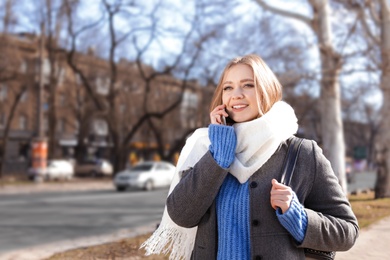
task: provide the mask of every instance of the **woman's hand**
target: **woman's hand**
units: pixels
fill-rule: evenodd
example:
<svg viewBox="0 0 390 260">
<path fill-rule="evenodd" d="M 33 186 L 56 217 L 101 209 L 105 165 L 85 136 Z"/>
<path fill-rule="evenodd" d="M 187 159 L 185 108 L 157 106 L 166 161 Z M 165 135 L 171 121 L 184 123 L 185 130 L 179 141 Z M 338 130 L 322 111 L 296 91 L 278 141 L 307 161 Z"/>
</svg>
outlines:
<svg viewBox="0 0 390 260">
<path fill-rule="evenodd" d="M 274 209 L 280 208 L 282 211 L 282 213 L 284 213 L 289 209 L 291 202 L 293 198 L 293 193 L 292 189 L 288 186 L 284 185 L 280 183 L 275 179 L 273 179 L 272 182 L 272 186 L 270 199 L 271 205 Z"/>
<path fill-rule="evenodd" d="M 223 124 L 222 117 L 222 116 L 227 117 L 229 116 L 225 110 L 226 105 L 223 104 L 218 106 L 210 113 L 210 118 L 211 124 Z"/>
</svg>

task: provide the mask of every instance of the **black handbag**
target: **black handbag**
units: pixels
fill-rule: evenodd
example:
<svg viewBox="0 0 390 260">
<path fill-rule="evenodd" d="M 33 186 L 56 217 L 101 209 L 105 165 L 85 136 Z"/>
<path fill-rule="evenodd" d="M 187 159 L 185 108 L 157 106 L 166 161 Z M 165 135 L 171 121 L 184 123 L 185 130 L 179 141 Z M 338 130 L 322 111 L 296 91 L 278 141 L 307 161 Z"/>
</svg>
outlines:
<svg viewBox="0 0 390 260">
<path fill-rule="evenodd" d="M 303 139 L 301 138 L 293 137 L 289 139 L 289 144 L 287 154 L 285 158 L 284 163 L 281 180 L 281 183 L 287 186 L 290 186 L 294 171 L 297 159 Z M 305 256 L 309 258 L 315 259 L 332 260 L 335 258 L 336 253 L 332 251 L 323 251 L 305 248 Z"/>
</svg>

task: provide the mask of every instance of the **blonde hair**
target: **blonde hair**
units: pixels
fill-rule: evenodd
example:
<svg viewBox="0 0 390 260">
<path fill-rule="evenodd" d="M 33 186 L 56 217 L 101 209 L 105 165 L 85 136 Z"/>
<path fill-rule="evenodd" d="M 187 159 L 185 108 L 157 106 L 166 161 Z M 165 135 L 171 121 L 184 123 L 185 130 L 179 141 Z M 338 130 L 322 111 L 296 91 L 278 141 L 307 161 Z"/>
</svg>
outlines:
<svg viewBox="0 0 390 260">
<path fill-rule="evenodd" d="M 254 84 L 256 92 L 258 106 L 259 112 L 259 117 L 263 115 L 269 111 L 273 105 L 273 104 L 282 99 L 282 87 L 275 75 L 264 61 L 259 56 L 254 54 L 250 54 L 242 57 L 237 57 L 230 61 L 226 66 L 223 71 L 216 88 L 212 99 L 210 108 L 210 112 L 217 106 L 222 104 L 222 96 L 223 88 L 222 84 L 224 80 L 229 69 L 238 64 L 244 64 L 249 66 L 252 68 L 254 77 Z"/>
</svg>

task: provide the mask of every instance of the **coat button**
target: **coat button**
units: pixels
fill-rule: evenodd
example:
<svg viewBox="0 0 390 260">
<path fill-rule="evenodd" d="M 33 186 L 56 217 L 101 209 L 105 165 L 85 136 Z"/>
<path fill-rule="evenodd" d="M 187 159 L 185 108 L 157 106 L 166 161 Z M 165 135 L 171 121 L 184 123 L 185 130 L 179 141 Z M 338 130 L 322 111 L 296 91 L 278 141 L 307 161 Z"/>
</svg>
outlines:
<svg viewBox="0 0 390 260">
<path fill-rule="evenodd" d="M 250 183 L 250 187 L 252 188 L 256 188 L 258 186 L 257 182 L 253 181 Z"/>
<path fill-rule="evenodd" d="M 261 260 L 262 258 L 262 257 L 258 255 L 254 257 L 254 260 Z"/>
<path fill-rule="evenodd" d="M 258 226 L 259 225 L 259 221 L 257 220 L 253 220 L 252 223 L 253 226 Z"/>
</svg>

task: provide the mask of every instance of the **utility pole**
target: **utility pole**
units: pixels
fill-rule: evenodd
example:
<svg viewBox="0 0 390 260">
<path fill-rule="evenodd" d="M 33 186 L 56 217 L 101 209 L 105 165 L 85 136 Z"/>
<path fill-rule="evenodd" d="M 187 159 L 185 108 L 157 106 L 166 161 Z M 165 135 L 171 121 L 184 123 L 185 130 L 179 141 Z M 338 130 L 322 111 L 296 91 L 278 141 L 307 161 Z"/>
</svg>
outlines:
<svg viewBox="0 0 390 260">
<path fill-rule="evenodd" d="M 37 134 L 32 143 L 32 166 L 34 174 L 34 180 L 37 182 L 41 182 L 44 178 L 45 173 L 46 175 L 47 159 L 47 139 L 45 135 L 44 128 L 44 112 L 43 108 L 44 102 L 44 74 L 43 67 L 44 61 L 45 39 L 45 29 L 44 22 L 41 22 L 41 32 L 38 49 L 39 53 L 39 71 L 38 84 L 37 107 Z"/>
</svg>

